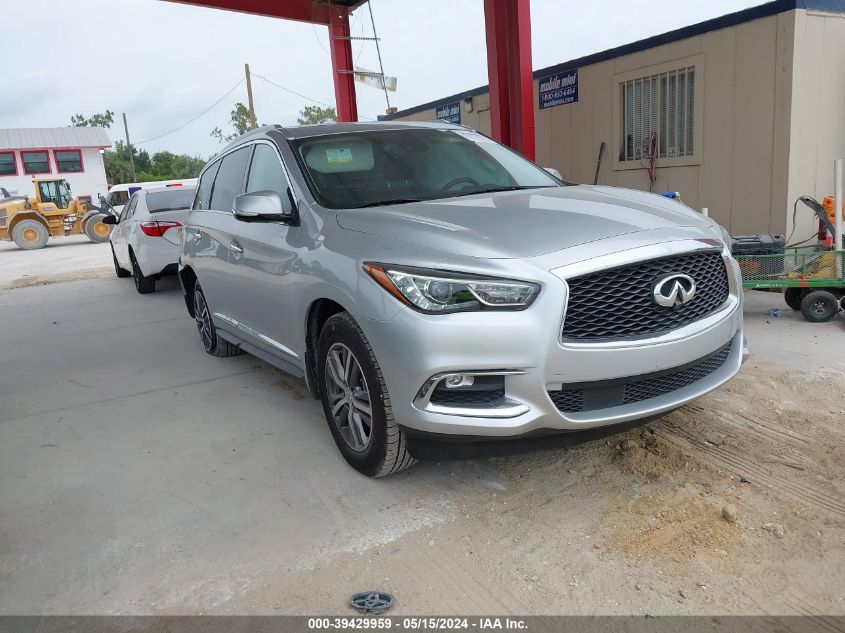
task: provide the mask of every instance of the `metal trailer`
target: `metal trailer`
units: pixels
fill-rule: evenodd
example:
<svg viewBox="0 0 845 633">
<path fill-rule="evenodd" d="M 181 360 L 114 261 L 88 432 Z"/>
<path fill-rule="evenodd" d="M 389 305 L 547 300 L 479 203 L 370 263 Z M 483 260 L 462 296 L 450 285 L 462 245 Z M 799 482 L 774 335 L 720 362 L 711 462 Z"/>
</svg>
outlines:
<svg viewBox="0 0 845 633">
<path fill-rule="evenodd" d="M 783 289 L 785 301 L 789 307 L 800 311 L 809 322 L 824 322 L 833 319 L 840 310 L 845 310 L 845 250 L 828 250 L 788 248 L 778 254 L 735 254 L 742 273 L 742 287 L 748 289 Z"/>
</svg>

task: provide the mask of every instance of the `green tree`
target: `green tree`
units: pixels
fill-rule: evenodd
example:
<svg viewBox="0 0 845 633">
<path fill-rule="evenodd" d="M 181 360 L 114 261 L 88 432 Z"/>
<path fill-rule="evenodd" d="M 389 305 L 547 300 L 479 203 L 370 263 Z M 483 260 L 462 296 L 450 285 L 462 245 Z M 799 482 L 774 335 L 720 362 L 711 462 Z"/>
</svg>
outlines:
<svg viewBox="0 0 845 633">
<path fill-rule="evenodd" d="M 216 127 L 211 131 L 211 136 L 218 139 L 220 143 L 232 141 L 239 136 L 244 134 L 251 129 L 251 122 L 248 108 L 243 103 L 237 102 L 230 114 L 230 124 L 233 130 L 232 134 L 224 134 L 220 127 Z"/>
<path fill-rule="evenodd" d="M 296 122 L 300 125 L 313 125 L 322 123 L 328 120 L 337 121 L 337 116 L 335 108 L 331 107 L 324 108 L 316 105 L 310 105 L 304 107 L 300 112 Z"/>
<path fill-rule="evenodd" d="M 71 126 L 80 127 L 87 127 L 96 126 L 110 128 L 114 121 L 114 112 L 107 109 L 104 113 L 96 113 L 89 117 L 79 114 L 71 116 Z"/>
<path fill-rule="evenodd" d="M 117 141 L 114 146 L 114 149 L 106 150 L 103 155 L 104 164 L 108 181 L 113 184 L 124 182 L 131 182 L 132 180 L 129 158 L 130 154 L 129 149 L 123 141 Z M 136 147 L 132 145 L 132 155 L 134 162 L 136 174 L 145 171 L 150 171 L 152 163 L 149 154 L 144 150 L 140 150 Z"/>
</svg>

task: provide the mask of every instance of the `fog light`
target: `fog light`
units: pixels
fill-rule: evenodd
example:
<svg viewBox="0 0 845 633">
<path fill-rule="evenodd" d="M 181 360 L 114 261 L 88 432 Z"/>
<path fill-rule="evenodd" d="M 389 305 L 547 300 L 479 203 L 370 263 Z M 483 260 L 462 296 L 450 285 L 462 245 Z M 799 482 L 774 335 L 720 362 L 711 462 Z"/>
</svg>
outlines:
<svg viewBox="0 0 845 633">
<path fill-rule="evenodd" d="M 447 388 L 453 389 L 454 388 L 465 387 L 473 385 L 474 381 L 474 377 L 471 375 L 456 375 L 446 378 L 444 382 Z"/>
</svg>

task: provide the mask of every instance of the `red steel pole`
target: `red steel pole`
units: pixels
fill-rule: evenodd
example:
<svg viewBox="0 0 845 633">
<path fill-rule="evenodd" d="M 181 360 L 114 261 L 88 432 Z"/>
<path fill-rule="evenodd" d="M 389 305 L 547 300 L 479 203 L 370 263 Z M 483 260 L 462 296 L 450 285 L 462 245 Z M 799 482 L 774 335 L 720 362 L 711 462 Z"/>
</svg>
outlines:
<svg viewBox="0 0 845 633">
<path fill-rule="evenodd" d="M 530 24 L 530 0 L 484 0 L 491 120 L 492 136 L 534 161 L 535 154 L 534 98 Z"/>
<path fill-rule="evenodd" d="M 353 62 L 348 9 L 333 5 L 330 9 L 329 23 L 330 49 L 335 91 L 338 122 L 356 122 L 358 118 L 356 96 L 353 72 Z"/>
</svg>

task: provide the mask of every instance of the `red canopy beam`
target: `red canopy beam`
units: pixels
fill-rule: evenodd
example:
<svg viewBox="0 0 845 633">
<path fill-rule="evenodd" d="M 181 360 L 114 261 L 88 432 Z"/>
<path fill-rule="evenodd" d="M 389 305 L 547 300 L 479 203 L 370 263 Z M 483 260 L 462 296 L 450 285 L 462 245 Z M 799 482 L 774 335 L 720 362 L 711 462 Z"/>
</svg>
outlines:
<svg viewBox="0 0 845 633">
<path fill-rule="evenodd" d="M 494 138 L 520 152 L 532 161 L 535 157 L 535 141 L 533 79 L 531 49 L 530 16 L 530 0 L 484 0 L 491 121 L 492 134 Z"/>
<path fill-rule="evenodd" d="M 175 3 L 187 4 L 231 11 L 319 24 L 329 25 L 329 5 L 318 0 L 168 0 Z"/>
<path fill-rule="evenodd" d="M 354 3 L 350 6 L 332 5 L 320 0 L 169 0 L 178 3 L 239 12 L 324 25 L 329 27 L 331 58 L 338 120 L 344 122 L 358 121 L 356 94 L 353 71 L 353 59 L 349 23 L 349 12 L 362 2 Z"/>
</svg>

